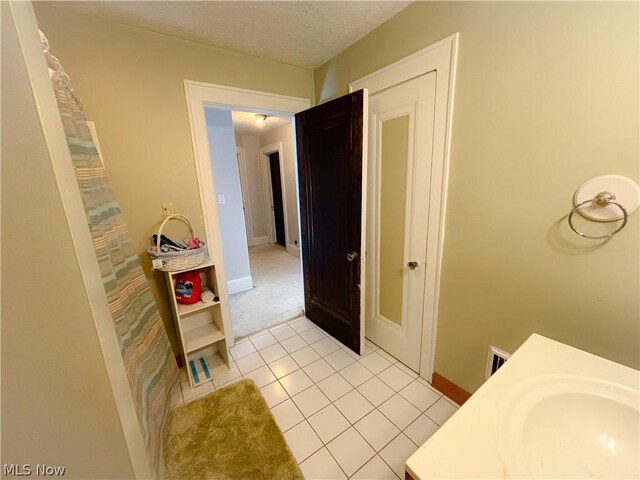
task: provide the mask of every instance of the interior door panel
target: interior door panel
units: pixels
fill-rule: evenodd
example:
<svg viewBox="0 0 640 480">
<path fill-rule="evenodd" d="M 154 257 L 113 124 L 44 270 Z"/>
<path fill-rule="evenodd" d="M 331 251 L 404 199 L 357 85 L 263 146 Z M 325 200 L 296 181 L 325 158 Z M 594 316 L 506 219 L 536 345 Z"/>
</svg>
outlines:
<svg viewBox="0 0 640 480">
<path fill-rule="evenodd" d="M 360 269 L 362 237 L 363 151 L 363 123 L 366 92 L 361 90 L 297 114 L 296 125 L 303 269 L 306 317 L 358 353 L 360 353 L 362 327 L 361 314 Z"/>
</svg>

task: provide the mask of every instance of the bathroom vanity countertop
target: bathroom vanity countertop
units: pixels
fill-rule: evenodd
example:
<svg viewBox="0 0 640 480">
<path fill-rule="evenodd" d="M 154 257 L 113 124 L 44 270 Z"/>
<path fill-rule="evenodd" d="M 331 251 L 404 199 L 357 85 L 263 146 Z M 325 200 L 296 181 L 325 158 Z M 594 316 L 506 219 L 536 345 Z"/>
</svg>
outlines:
<svg viewBox="0 0 640 480">
<path fill-rule="evenodd" d="M 501 449 L 501 416 L 514 390 L 525 382 L 538 376 L 563 375 L 588 377 L 618 384 L 638 391 L 640 382 L 640 372 L 630 368 L 533 333 L 511 357 L 498 372 L 485 382 L 469 400 L 423 445 L 406 461 L 406 471 L 414 480 L 437 479 L 489 478 L 494 479 L 509 478 L 508 468 L 504 460 L 505 456 Z"/>
</svg>

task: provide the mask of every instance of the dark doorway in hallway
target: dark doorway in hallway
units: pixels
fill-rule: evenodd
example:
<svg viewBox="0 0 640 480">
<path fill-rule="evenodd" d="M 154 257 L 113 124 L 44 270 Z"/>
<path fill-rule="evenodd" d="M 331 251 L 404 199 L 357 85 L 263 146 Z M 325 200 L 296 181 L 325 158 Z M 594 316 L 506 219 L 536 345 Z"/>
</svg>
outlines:
<svg viewBox="0 0 640 480">
<path fill-rule="evenodd" d="M 270 173 L 273 198 L 273 202 L 272 209 L 274 217 L 276 242 L 286 248 L 285 227 L 282 191 L 280 165 L 279 153 L 277 152 L 269 154 Z"/>
</svg>

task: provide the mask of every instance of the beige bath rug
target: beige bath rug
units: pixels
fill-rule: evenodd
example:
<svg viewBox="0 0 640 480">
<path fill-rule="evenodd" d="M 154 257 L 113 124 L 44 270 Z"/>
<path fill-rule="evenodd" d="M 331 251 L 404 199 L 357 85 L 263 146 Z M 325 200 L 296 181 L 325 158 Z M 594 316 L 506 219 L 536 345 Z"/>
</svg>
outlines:
<svg viewBox="0 0 640 480">
<path fill-rule="evenodd" d="M 164 458 L 165 462 L 165 478 L 172 480 L 222 479 L 227 480 L 255 479 L 274 480 L 304 479 L 301 471 L 259 390 L 251 380 L 244 380 L 218 390 L 209 395 L 171 410 L 167 421 Z"/>
</svg>

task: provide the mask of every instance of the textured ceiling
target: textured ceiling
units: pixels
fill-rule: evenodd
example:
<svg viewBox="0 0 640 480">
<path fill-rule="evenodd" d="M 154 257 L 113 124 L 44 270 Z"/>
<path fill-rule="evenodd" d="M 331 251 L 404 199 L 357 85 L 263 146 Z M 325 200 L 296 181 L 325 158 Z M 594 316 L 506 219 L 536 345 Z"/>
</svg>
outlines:
<svg viewBox="0 0 640 480">
<path fill-rule="evenodd" d="M 316 68 L 408 6 L 412 2 L 388 1 L 187 1 L 72 1 L 51 3 L 70 10 L 161 33 L 305 68 Z"/>
<path fill-rule="evenodd" d="M 261 124 L 257 124 L 255 114 L 254 112 L 238 112 L 234 111 L 232 114 L 233 127 L 236 134 L 245 135 L 262 135 L 268 131 L 291 122 L 291 118 L 287 117 L 267 116 L 266 120 Z"/>
</svg>

